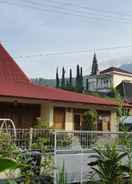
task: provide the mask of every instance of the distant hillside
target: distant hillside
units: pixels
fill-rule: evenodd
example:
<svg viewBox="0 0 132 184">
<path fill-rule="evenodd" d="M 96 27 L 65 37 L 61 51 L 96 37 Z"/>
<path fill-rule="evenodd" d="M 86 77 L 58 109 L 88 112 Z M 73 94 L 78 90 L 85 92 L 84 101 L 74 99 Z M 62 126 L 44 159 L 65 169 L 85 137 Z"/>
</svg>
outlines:
<svg viewBox="0 0 132 184">
<path fill-rule="evenodd" d="M 38 78 L 34 78 L 36 79 L 32 79 L 33 83 L 40 84 L 40 85 L 44 85 L 52 87 L 55 87 L 56 85 L 56 80 L 54 79 L 50 79 Z"/>
<path fill-rule="evenodd" d="M 34 81 L 32 82 L 34 83 L 42 85 L 44 85 L 52 87 L 56 87 L 56 79 L 52 79 L 38 78 L 34 78 L 30 80 Z M 75 78 L 73 78 L 73 85 L 75 85 Z M 66 80 L 67 80 L 67 79 L 66 78 Z"/>
<path fill-rule="evenodd" d="M 124 64 L 119 67 L 122 69 L 127 70 L 127 71 L 132 73 L 132 63 L 128 64 Z"/>
</svg>

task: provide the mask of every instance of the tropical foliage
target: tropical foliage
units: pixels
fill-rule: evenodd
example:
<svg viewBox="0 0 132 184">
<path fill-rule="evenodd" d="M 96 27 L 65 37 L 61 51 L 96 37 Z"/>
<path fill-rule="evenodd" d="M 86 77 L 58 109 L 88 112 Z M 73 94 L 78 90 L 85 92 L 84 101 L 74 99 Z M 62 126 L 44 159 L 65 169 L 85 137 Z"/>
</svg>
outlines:
<svg viewBox="0 0 132 184">
<path fill-rule="evenodd" d="M 97 112 L 94 110 L 88 110 L 90 111 L 86 111 L 83 116 L 83 118 L 84 124 L 83 122 L 84 126 L 84 129 L 89 130 L 95 130 L 96 128 L 97 116 Z"/>
<path fill-rule="evenodd" d="M 127 152 L 119 153 L 119 151 L 117 151 L 117 149 L 116 145 L 108 145 L 110 144 L 103 146 L 105 147 L 97 148 L 95 150 L 95 155 L 90 156 L 96 160 L 90 163 L 89 164 L 96 175 L 99 181 L 99 184 L 121 184 L 123 180 L 123 179 L 129 171 L 129 168 L 123 164 L 122 163 L 123 159 L 128 156 Z"/>
<path fill-rule="evenodd" d="M 2 172 L 6 170 L 16 170 L 16 169 L 21 167 L 22 165 L 17 163 L 17 161 L 12 159 L 1 157 L 0 158 L 0 172 Z"/>
<path fill-rule="evenodd" d="M 65 173 L 64 162 L 61 170 L 60 170 L 58 175 L 57 176 L 57 184 L 68 184 L 67 177 Z"/>
</svg>

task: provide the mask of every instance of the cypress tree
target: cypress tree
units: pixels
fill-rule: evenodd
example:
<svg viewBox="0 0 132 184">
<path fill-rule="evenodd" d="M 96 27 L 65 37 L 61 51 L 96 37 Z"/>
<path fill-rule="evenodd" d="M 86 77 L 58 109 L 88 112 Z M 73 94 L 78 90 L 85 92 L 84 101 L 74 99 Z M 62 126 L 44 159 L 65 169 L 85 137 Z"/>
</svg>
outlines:
<svg viewBox="0 0 132 184">
<path fill-rule="evenodd" d="M 66 90 L 70 90 L 69 81 L 67 78 L 65 88 Z"/>
<path fill-rule="evenodd" d="M 84 91 L 83 90 L 83 75 L 82 66 L 80 69 L 80 92 Z"/>
<path fill-rule="evenodd" d="M 78 92 L 82 92 L 83 90 L 83 79 L 82 70 L 82 66 L 81 69 L 79 65 L 77 65 L 77 69 L 76 80 L 76 91 Z"/>
<path fill-rule="evenodd" d="M 78 81 L 80 74 L 80 67 L 81 66 L 77 65 L 77 71 L 76 78 Z"/>
<path fill-rule="evenodd" d="M 69 86 L 72 90 L 73 87 L 72 80 L 72 69 L 70 69 L 70 73 L 69 82 Z"/>
<path fill-rule="evenodd" d="M 89 81 L 90 80 L 86 79 L 86 90 L 89 90 Z"/>
<path fill-rule="evenodd" d="M 98 71 L 98 63 L 96 55 L 96 53 L 94 53 L 93 59 L 92 68 L 91 75 L 97 75 Z"/>
<path fill-rule="evenodd" d="M 65 70 L 63 66 L 62 71 L 62 73 L 61 86 L 62 89 L 65 89 L 66 85 L 65 87 Z"/>
<path fill-rule="evenodd" d="M 59 83 L 60 83 L 59 79 L 58 68 L 56 70 L 56 88 L 59 88 Z"/>
<path fill-rule="evenodd" d="M 80 71 L 79 67 L 80 69 L 79 65 L 77 65 L 76 70 L 76 80 L 75 89 L 78 93 L 79 91 L 79 74 L 80 73 L 79 69 Z"/>
</svg>

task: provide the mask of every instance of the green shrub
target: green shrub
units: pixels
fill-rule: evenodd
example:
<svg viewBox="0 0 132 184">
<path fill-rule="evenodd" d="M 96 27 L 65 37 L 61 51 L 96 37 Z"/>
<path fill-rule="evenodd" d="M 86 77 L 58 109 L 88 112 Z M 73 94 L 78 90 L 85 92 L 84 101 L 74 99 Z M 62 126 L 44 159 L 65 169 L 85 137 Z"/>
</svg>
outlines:
<svg viewBox="0 0 132 184">
<path fill-rule="evenodd" d="M 84 127 L 84 129 L 89 130 L 95 130 L 96 128 L 97 114 L 98 113 L 94 110 L 88 110 L 90 111 L 86 111 L 84 114 L 83 118 L 84 122 L 83 121 Z"/>
<path fill-rule="evenodd" d="M 97 159 L 89 164 L 94 172 L 98 177 L 100 182 L 100 184 L 121 184 L 121 183 L 123 180 L 124 176 L 126 176 L 125 174 L 129 172 L 129 168 L 127 166 L 123 165 L 122 164 L 123 159 L 128 155 L 126 152 L 120 153 L 117 150 L 117 149 L 116 145 L 110 145 L 108 144 L 103 147 L 95 149 L 95 155 L 91 156 L 91 158 Z"/>
<path fill-rule="evenodd" d="M 4 156 L 5 157 L 11 158 L 15 158 L 18 153 L 19 155 L 19 150 L 16 145 L 12 143 L 11 137 L 9 133 L 4 132 L 0 131 L 0 155 Z"/>
<path fill-rule="evenodd" d="M 49 123 L 44 121 L 40 119 L 37 119 L 37 121 L 33 123 L 33 128 L 40 129 L 41 128 L 45 129 L 49 129 Z"/>
</svg>

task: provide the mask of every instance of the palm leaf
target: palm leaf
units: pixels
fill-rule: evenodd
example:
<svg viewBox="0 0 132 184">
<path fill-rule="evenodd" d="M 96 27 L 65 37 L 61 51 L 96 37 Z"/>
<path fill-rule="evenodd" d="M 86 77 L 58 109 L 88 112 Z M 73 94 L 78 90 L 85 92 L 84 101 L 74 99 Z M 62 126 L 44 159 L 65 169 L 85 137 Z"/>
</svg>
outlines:
<svg viewBox="0 0 132 184">
<path fill-rule="evenodd" d="M 94 161 L 87 164 L 90 166 L 94 166 L 98 164 L 98 161 Z"/>
<path fill-rule="evenodd" d="M 117 158 L 117 161 L 119 161 L 123 158 L 129 154 L 125 152 L 125 153 L 120 154 Z"/>
<path fill-rule="evenodd" d="M 129 172 L 130 170 L 130 168 L 124 165 L 122 165 L 119 167 L 121 171 L 125 172 Z"/>
</svg>

